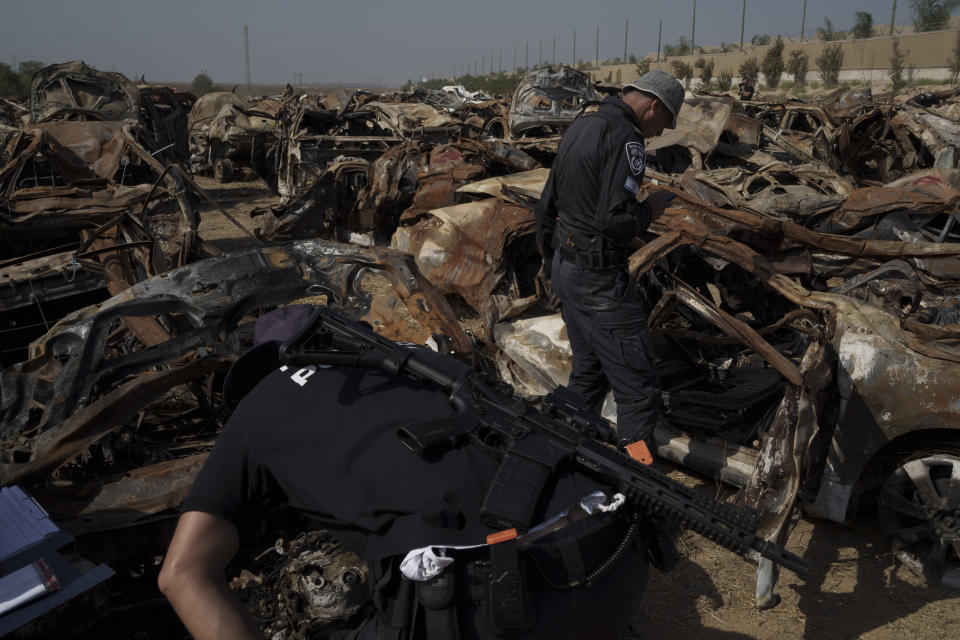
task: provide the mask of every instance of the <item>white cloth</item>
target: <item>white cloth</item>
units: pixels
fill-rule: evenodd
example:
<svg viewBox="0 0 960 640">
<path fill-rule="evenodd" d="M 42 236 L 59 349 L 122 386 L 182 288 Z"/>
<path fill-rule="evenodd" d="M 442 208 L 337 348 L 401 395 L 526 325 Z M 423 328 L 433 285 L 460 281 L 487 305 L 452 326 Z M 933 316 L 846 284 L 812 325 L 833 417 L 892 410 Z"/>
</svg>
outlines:
<svg viewBox="0 0 960 640">
<path fill-rule="evenodd" d="M 470 549 L 485 546 L 486 544 L 460 546 L 433 545 L 412 550 L 406 554 L 400 565 L 400 569 L 403 576 L 412 581 L 427 581 L 437 576 L 447 567 L 454 563 L 454 558 L 447 555 L 450 550 Z M 580 508 L 589 515 L 598 511 L 603 512 L 613 512 L 622 507 L 625 502 L 625 496 L 621 493 L 617 493 L 610 499 L 603 491 L 596 491 L 580 499 L 579 504 Z M 570 509 L 566 509 L 529 530 L 528 534 L 534 533 L 568 515 Z"/>
</svg>

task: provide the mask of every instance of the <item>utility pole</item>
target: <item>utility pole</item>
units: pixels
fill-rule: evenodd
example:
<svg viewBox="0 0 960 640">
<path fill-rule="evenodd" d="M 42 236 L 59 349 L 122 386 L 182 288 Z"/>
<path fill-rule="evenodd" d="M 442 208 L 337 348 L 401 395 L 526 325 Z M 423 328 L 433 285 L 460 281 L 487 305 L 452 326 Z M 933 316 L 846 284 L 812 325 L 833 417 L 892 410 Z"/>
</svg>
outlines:
<svg viewBox="0 0 960 640">
<path fill-rule="evenodd" d="M 571 66 L 576 66 L 576 30 L 574 30 L 573 35 L 573 50 Z"/>
<path fill-rule="evenodd" d="M 658 40 L 657 54 L 656 61 L 659 62 L 660 60 L 661 43 L 662 37 L 662 19 L 659 23 Z"/>
<path fill-rule="evenodd" d="M 525 70 L 529 70 L 529 41 L 527 41 L 525 47 L 525 67 L 524 65 Z"/>
<path fill-rule="evenodd" d="M 245 82 L 247 95 L 252 95 L 251 83 L 250 60 L 248 30 L 248 26 L 246 23 L 243 30 L 244 36 L 244 51 L 245 73 Z"/>
<path fill-rule="evenodd" d="M 891 19 L 889 31 L 889 36 L 893 35 L 894 28 L 894 24 L 897 1 L 893 0 L 893 4 L 891 14 Z"/>
<path fill-rule="evenodd" d="M 596 29 L 596 37 L 595 60 L 595 65 L 598 70 L 599 68 L 599 24 Z"/>
<path fill-rule="evenodd" d="M 693 15 L 692 20 L 691 43 L 691 54 L 695 52 L 695 32 L 696 10 L 696 0 L 693 0 Z"/>
<path fill-rule="evenodd" d="M 743 0 L 742 7 L 741 31 L 740 42 L 740 48 L 742 53 L 744 50 L 744 44 L 743 46 L 744 38 L 745 12 L 745 8 L 746 0 Z"/>
<path fill-rule="evenodd" d="M 556 64 L 556 35 L 554 35 L 553 38 L 552 56 L 550 60 L 551 64 Z"/>
<path fill-rule="evenodd" d="M 493 52 L 491 52 L 490 57 L 490 75 L 494 75 L 494 56 Z"/>
<path fill-rule="evenodd" d="M 514 47 L 513 54 L 513 73 L 516 74 L 517 68 L 517 47 L 515 43 Z"/>
<path fill-rule="evenodd" d="M 540 38 L 539 43 L 539 52 L 538 63 L 538 67 L 542 65 L 542 38 Z"/>
<path fill-rule="evenodd" d="M 804 39 L 805 31 L 805 16 L 806 12 L 807 0 L 804 0 L 803 5 L 802 15 L 801 30 L 801 41 L 805 40 Z"/>
<path fill-rule="evenodd" d="M 627 60 L 627 54 L 628 32 L 628 17 L 625 20 L 625 29 L 624 44 L 623 63 L 626 64 Z"/>
<path fill-rule="evenodd" d="M 502 73 L 502 49 L 499 49 L 498 73 Z"/>
</svg>

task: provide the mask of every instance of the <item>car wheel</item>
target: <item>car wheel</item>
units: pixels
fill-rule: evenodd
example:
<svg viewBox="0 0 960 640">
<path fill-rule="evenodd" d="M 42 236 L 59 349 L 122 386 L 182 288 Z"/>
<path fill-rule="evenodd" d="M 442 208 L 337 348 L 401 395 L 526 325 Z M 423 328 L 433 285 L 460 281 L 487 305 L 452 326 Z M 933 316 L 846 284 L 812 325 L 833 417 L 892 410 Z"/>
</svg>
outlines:
<svg viewBox="0 0 960 640">
<path fill-rule="evenodd" d="M 952 453 L 926 453 L 907 460 L 894 470 L 884 483 L 879 497 L 878 514 L 881 531 L 892 538 L 892 546 L 896 557 L 913 570 L 932 581 L 960 588 L 960 456 Z"/>
</svg>

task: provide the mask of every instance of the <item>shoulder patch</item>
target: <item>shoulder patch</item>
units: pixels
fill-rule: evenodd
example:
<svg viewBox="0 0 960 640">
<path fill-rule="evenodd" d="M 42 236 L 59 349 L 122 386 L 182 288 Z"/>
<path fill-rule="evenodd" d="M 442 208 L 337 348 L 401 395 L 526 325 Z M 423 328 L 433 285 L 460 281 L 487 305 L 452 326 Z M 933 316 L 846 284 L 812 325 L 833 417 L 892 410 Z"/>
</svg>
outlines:
<svg viewBox="0 0 960 640">
<path fill-rule="evenodd" d="M 636 142 L 629 142 L 625 144 L 628 164 L 634 175 L 638 175 L 643 172 L 645 165 L 645 150 L 643 144 Z"/>
</svg>

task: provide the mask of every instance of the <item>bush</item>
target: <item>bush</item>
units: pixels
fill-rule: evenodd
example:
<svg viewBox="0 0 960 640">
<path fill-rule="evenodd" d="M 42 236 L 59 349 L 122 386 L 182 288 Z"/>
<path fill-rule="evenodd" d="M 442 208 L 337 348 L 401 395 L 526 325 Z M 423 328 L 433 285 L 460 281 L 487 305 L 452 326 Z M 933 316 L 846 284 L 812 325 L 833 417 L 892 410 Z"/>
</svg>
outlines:
<svg viewBox="0 0 960 640">
<path fill-rule="evenodd" d="M 873 36 L 873 18 L 871 13 L 860 11 L 856 11 L 856 23 L 850 32 L 851 38 L 858 39 L 869 38 Z"/>
<path fill-rule="evenodd" d="M 956 8 L 960 7 L 960 0 L 911 0 L 911 11 L 914 26 L 917 32 L 939 30 L 948 28 L 950 16 Z"/>
<path fill-rule="evenodd" d="M 24 92 L 20 77 L 8 64 L 0 63 L 0 97 L 10 97 L 20 95 Z"/>
<path fill-rule="evenodd" d="M 756 46 L 761 46 L 766 45 L 770 43 L 770 36 L 766 34 L 755 34 L 751 39 L 750 43 Z"/>
<path fill-rule="evenodd" d="M 715 63 L 712 59 L 707 60 L 703 58 L 698 58 L 694 64 L 695 68 L 700 70 L 700 77 L 703 87 L 709 87 L 712 82 Z"/>
<path fill-rule="evenodd" d="M 790 55 L 790 59 L 786 67 L 787 72 L 793 76 L 796 85 L 801 86 L 805 85 L 805 80 L 808 69 L 809 59 L 807 54 L 801 50 L 793 50 Z"/>
<path fill-rule="evenodd" d="M 743 81 L 747 81 L 750 85 L 756 86 L 757 78 L 760 71 L 759 66 L 755 57 L 751 57 L 744 61 L 739 67 L 739 75 Z"/>
<path fill-rule="evenodd" d="M 210 76 L 204 73 L 199 73 L 193 80 L 191 86 L 191 92 L 198 97 L 211 92 L 215 89 L 213 82 Z"/>
<path fill-rule="evenodd" d="M 846 39 L 846 31 L 837 29 L 834 29 L 832 22 L 829 18 L 824 18 L 824 27 L 817 29 L 817 34 L 823 42 L 828 42 Z"/>
<path fill-rule="evenodd" d="M 664 45 L 663 49 L 664 57 L 679 56 L 687 55 L 693 52 L 689 41 L 685 37 L 681 37 L 678 45 Z"/>
<path fill-rule="evenodd" d="M 718 77 L 717 84 L 719 91 L 729 91 L 732 84 L 733 75 L 731 71 L 727 69 L 722 69 Z"/>
<path fill-rule="evenodd" d="M 785 67 L 783 57 L 784 43 L 781 37 L 778 36 L 774 43 L 765 55 L 761 65 L 761 69 L 765 77 L 767 84 L 770 88 L 776 88 L 779 83 Z"/>
<path fill-rule="evenodd" d="M 671 65 L 674 75 L 686 85 L 688 83 L 689 79 L 693 77 L 693 68 L 688 64 L 681 61 L 671 61 Z"/>
<path fill-rule="evenodd" d="M 832 87 L 837 85 L 840 70 L 843 60 L 843 55 L 842 46 L 838 43 L 825 45 L 820 56 L 816 57 L 816 63 L 820 76 L 826 87 Z"/>
<path fill-rule="evenodd" d="M 951 76 L 950 77 L 950 82 L 955 85 L 957 84 L 958 76 L 960 76 L 960 31 L 958 31 L 953 51 L 952 57 L 948 60 L 948 64 Z"/>
<path fill-rule="evenodd" d="M 894 38 L 892 44 L 892 55 L 890 61 L 890 69 L 889 74 L 893 87 L 893 94 L 896 95 L 902 89 L 904 84 L 903 75 L 904 64 L 908 53 L 900 48 L 899 38 Z"/>
<path fill-rule="evenodd" d="M 643 75 L 650 71 L 651 62 L 645 59 L 636 64 L 636 70 L 638 75 Z"/>
</svg>

